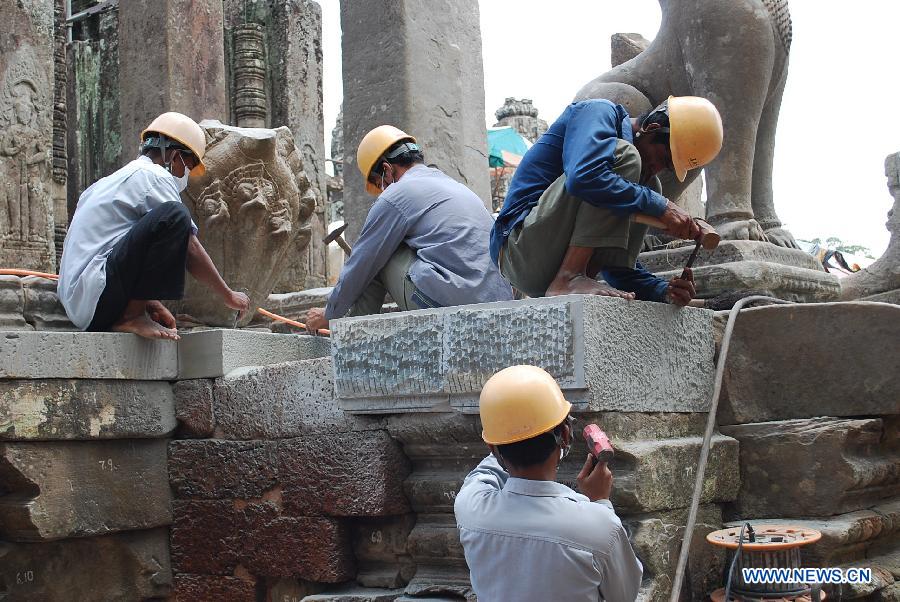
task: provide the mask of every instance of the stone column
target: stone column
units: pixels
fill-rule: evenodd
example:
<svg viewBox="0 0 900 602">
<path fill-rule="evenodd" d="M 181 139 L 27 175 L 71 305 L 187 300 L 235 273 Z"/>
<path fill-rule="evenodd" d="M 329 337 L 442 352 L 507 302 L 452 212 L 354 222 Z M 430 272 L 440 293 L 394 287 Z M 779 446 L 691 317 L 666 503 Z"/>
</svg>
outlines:
<svg viewBox="0 0 900 602">
<path fill-rule="evenodd" d="M 249 23 L 237 26 L 233 29 L 234 75 L 234 116 L 237 127 L 266 127 L 267 103 L 265 83 L 266 75 L 265 29 L 261 24 Z"/>
<path fill-rule="evenodd" d="M 351 241 L 357 237 L 373 199 L 365 194 L 363 179 L 356 166 L 356 149 L 364 134 L 378 125 L 392 124 L 414 135 L 424 148 L 426 164 L 432 164 L 469 187 L 489 206 L 490 194 L 486 141 L 483 74 L 478 4 L 476 0 L 377 0 L 369 2 L 341 2 L 341 19 L 343 36 L 345 220 L 349 223 L 347 234 Z"/>
<path fill-rule="evenodd" d="M 54 0 L 31 0 L 27 2 L 3 2 L 0 6 L 0 22 L 5 32 L 15 32 L 0 36 L 0 265 L 54 272 L 56 264 L 53 237 L 52 195 L 54 67 Z"/>
<path fill-rule="evenodd" d="M 121 2 L 119 6 L 119 46 L 122 130 L 122 161 L 130 160 L 137 153 L 140 132 L 158 115 L 167 111 L 179 111 L 199 121 L 203 119 L 227 120 L 228 112 L 225 85 L 222 0 L 168 0 L 164 2 Z"/>
<path fill-rule="evenodd" d="M 65 0 L 54 0 L 54 78 L 52 168 L 53 176 L 52 192 L 54 225 L 54 239 L 57 264 L 60 260 L 68 222 L 67 197 L 67 108 L 66 104 L 67 92 L 67 68 L 66 51 Z"/>
</svg>

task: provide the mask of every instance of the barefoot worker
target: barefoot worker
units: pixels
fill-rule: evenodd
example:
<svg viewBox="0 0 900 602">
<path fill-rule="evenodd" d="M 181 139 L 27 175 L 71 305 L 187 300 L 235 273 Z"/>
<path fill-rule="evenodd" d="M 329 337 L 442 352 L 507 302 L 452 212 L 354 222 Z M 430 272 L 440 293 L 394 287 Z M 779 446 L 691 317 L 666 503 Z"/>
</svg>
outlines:
<svg viewBox="0 0 900 602">
<path fill-rule="evenodd" d="M 636 262 L 647 226 L 631 222 L 630 214 L 641 213 L 660 218 L 672 235 L 691 240 L 700 232 L 692 217 L 662 195 L 657 173 L 671 168 L 682 182 L 688 169 L 703 167 L 715 158 L 722 145 L 722 124 L 717 110 L 708 100 L 696 97 L 671 97 L 665 102 L 639 118 L 631 118 L 623 107 L 603 99 L 572 103 L 540 139 L 528 150 L 513 176 L 506 199 L 491 233 L 491 257 L 512 285 L 532 297 L 578 293 L 687 304 L 695 294 L 691 276 L 666 281 L 651 274 Z M 610 286 L 600 284 L 596 279 L 599 273 Z"/>
<path fill-rule="evenodd" d="M 202 161 L 206 145 L 205 134 L 193 120 L 182 114 L 171 112 L 157 117 L 142 134 L 141 156 L 112 174 L 96 182 L 81 195 L 65 240 L 59 275 L 58 294 L 70 320 L 82 330 L 130 332 L 144 337 L 178 339 L 175 320 L 159 299 L 182 299 L 184 291 L 185 270 L 220 296 L 227 307 L 243 312 L 249 309 L 249 299 L 245 294 L 232 291 L 223 280 L 196 235 L 197 229 L 186 206 L 180 201 L 180 193 L 186 188 L 190 174 L 200 175 L 206 170 Z"/>
</svg>

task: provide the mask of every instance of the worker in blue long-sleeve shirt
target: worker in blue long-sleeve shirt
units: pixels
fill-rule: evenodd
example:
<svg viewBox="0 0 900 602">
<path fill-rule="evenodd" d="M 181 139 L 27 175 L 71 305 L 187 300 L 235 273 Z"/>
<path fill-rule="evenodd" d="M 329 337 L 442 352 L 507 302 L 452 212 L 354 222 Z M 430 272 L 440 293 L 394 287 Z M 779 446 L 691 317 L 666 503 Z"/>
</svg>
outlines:
<svg viewBox="0 0 900 602">
<path fill-rule="evenodd" d="M 366 192 L 378 197 L 368 214 L 352 253 L 345 265 L 325 308 L 313 308 L 306 313 L 306 327 L 314 332 L 327 327 L 331 319 L 380 313 L 387 292 L 403 311 L 426 308 L 510 300 L 513 296 L 512 290 L 491 261 L 488 252 L 489 233 L 493 222 L 482 201 L 465 186 L 436 169 L 425 165 L 423 152 L 413 137 L 393 126 L 382 125 L 369 132 L 360 143 L 357 153 L 357 166 L 366 180 Z"/>
<path fill-rule="evenodd" d="M 490 253 L 493 260 L 515 288 L 533 297 L 578 293 L 611 296 L 688 305 L 695 293 L 692 274 L 666 281 L 645 270 L 636 260 L 648 227 L 631 221 L 631 214 L 642 213 L 659 218 L 672 236 L 693 240 L 700 232 L 691 216 L 660 194 L 661 187 L 656 174 L 671 168 L 682 182 L 688 169 L 699 168 L 713 160 L 722 146 L 722 123 L 717 110 L 708 100 L 696 97 L 671 97 L 665 102 L 640 117 L 631 118 L 622 106 L 600 99 L 572 103 L 526 153 L 512 178 L 506 199 L 491 233 Z M 598 282 L 598 274 L 609 284 Z"/>
</svg>

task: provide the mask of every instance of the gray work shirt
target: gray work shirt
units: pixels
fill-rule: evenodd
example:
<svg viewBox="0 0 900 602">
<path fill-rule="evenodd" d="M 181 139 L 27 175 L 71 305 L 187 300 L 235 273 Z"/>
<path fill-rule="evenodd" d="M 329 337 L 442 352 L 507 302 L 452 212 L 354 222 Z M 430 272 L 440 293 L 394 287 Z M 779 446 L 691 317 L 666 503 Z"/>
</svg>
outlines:
<svg viewBox="0 0 900 602">
<path fill-rule="evenodd" d="M 467 188 L 436 169 L 419 164 L 413 166 L 396 182 L 387 187 L 372 206 L 351 254 L 329 299 L 326 311 L 326 319 L 342 318 L 366 288 L 386 264 L 402 242 L 416 252 L 416 258 L 410 266 L 408 274 L 414 285 L 429 298 L 444 306 L 511 300 L 512 290 L 491 260 L 488 249 L 493 220 L 479 197 Z"/>
<path fill-rule="evenodd" d="M 503 470 L 493 455 L 489 455 L 467 477 L 455 501 L 455 515 L 474 590 L 480 602 L 563 600 L 567 602 L 634 602 L 642 581 L 642 565 L 636 557 L 621 523 L 609 501 L 590 502 L 588 498 L 559 483 L 512 478 Z"/>
</svg>

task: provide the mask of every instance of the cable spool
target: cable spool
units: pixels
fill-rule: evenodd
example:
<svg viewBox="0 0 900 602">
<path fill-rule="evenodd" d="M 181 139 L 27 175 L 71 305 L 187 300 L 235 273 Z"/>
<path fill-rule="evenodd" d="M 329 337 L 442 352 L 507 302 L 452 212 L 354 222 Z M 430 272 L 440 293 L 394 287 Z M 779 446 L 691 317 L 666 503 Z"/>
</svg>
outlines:
<svg viewBox="0 0 900 602">
<path fill-rule="evenodd" d="M 815 529 L 786 525 L 756 525 L 749 536 L 740 541 L 742 527 L 733 527 L 709 533 L 706 538 L 708 543 L 731 551 L 731 560 L 737 560 L 727 587 L 735 597 L 728 598 L 742 600 L 824 600 L 824 594 L 808 584 L 796 582 L 790 583 L 749 583 L 744 580 L 742 569 L 756 568 L 767 569 L 775 568 L 802 569 L 800 547 L 817 542 L 821 537 L 821 533 Z M 712 593 L 713 601 L 725 601 L 725 588 Z"/>
</svg>

